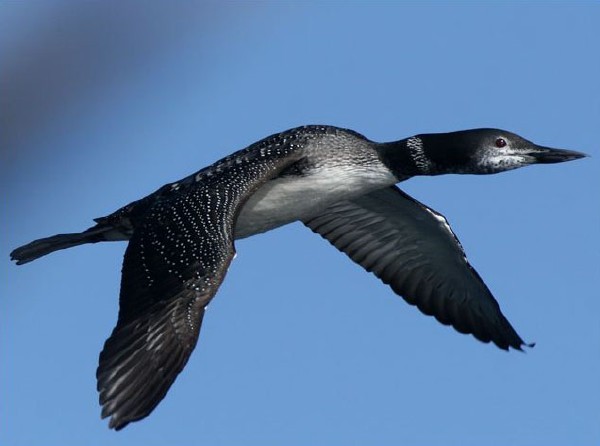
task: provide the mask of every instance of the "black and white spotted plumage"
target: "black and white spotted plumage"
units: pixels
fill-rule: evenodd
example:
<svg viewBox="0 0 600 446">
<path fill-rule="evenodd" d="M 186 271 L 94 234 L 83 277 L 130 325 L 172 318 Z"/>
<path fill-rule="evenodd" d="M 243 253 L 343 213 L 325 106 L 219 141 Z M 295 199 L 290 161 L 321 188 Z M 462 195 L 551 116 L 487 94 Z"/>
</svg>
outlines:
<svg viewBox="0 0 600 446">
<path fill-rule="evenodd" d="M 118 323 L 101 352 L 97 376 L 103 417 L 112 417 L 109 426 L 118 429 L 149 414 L 164 396 L 176 377 L 183 368 L 196 344 L 205 309 L 221 284 L 235 252 L 233 231 L 236 214 L 240 206 L 256 188 L 301 157 L 295 138 L 277 137 L 261 147 L 255 147 L 236 158 L 228 158 L 211 168 L 194 175 L 194 182 L 185 181 L 171 185 L 160 192 L 135 229 L 124 256 Z"/>
<path fill-rule="evenodd" d="M 130 203 L 109 216 L 96 219 L 97 225 L 81 233 L 62 234 L 35 241 L 12 251 L 11 258 L 21 265 L 54 251 L 86 243 L 129 240 L 123 263 L 118 322 L 100 355 L 97 379 L 103 417 L 110 417 L 109 427 L 119 429 L 148 415 L 161 400 L 186 363 L 197 342 L 205 308 L 217 291 L 235 254 L 234 240 L 264 232 L 299 219 L 380 279 L 413 306 L 464 333 L 470 333 L 483 342 L 492 342 L 502 349 L 521 349 L 524 343 L 502 313 L 494 297 L 467 260 L 459 242 L 443 216 L 398 190 L 394 184 L 416 175 L 437 175 L 447 173 L 495 173 L 535 163 L 558 162 L 581 158 L 583 153 L 540 147 L 512 133 L 495 129 L 479 129 L 452 133 L 419 135 L 392 143 L 376 143 L 355 132 L 328 126 L 307 126 L 272 135 L 181 180 L 166 185 L 141 200 Z"/>
</svg>

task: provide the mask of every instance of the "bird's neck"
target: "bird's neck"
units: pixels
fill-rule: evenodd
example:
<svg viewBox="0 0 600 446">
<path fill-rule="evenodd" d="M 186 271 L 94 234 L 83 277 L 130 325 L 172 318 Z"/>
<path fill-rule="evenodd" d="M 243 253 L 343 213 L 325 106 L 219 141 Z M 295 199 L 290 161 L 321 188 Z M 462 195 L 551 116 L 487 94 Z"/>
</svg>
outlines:
<svg viewBox="0 0 600 446">
<path fill-rule="evenodd" d="M 425 175 L 429 176 L 454 173 L 458 174 L 473 173 L 478 173 L 473 164 L 473 153 L 468 149 L 468 145 L 461 136 L 462 132 L 445 133 L 422 134 L 394 142 L 379 144 L 378 151 L 382 160 L 386 165 L 397 176 L 409 177 L 419 175 Z"/>
<path fill-rule="evenodd" d="M 425 142 L 421 135 L 396 141 L 379 144 L 377 149 L 383 163 L 400 179 L 404 179 L 418 175 L 434 175 L 438 174 L 436 167 L 425 150 Z"/>
</svg>

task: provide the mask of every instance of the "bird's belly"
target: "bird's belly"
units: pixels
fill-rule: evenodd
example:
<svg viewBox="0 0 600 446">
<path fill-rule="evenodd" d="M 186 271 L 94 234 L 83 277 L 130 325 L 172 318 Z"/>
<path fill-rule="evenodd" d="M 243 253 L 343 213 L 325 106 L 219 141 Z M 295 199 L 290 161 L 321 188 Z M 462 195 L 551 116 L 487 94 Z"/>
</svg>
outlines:
<svg viewBox="0 0 600 446">
<path fill-rule="evenodd" d="M 386 173 L 371 172 L 363 170 L 358 176 L 352 172 L 339 172 L 335 175 L 331 175 L 325 172 L 304 176 L 288 176 L 269 181 L 255 192 L 244 205 L 237 219 L 235 227 L 235 238 L 239 239 L 270 230 L 289 223 L 316 215 L 330 205 L 341 200 L 349 199 L 395 183 L 397 179 Z"/>
</svg>

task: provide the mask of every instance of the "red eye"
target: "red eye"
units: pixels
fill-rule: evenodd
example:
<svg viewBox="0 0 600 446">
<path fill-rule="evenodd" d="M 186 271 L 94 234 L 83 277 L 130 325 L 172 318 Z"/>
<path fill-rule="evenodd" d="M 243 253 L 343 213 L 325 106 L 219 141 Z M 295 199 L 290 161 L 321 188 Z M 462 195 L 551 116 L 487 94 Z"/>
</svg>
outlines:
<svg viewBox="0 0 600 446">
<path fill-rule="evenodd" d="M 495 140 L 495 145 L 499 148 L 505 147 L 507 144 L 506 140 L 503 138 L 499 138 Z"/>
</svg>

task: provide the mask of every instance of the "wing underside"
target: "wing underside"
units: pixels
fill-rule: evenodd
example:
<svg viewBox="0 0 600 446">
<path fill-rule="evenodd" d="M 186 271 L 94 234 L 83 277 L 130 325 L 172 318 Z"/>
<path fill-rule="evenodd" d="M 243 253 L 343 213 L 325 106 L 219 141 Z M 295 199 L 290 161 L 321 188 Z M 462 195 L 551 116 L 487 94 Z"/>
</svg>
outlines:
<svg viewBox="0 0 600 446">
<path fill-rule="evenodd" d="M 514 348 L 520 350 L 524 343 L 502 313 L 498 304 L 480 276 L 468 262 L 461 245 L 444 217 L 393 186 L 372 192 L 356 199 L 337 203 L 319 215 L 304 222 L 306 226 L 326 239 L 367 271 L 372 272 L 411 305 L 416 305 L 424 314 L 433 316 L 441 323 L 452 326 L 459 332 L 472 334 L 482 342 L 492 342 L 502 349 Z"/>
</svg>

